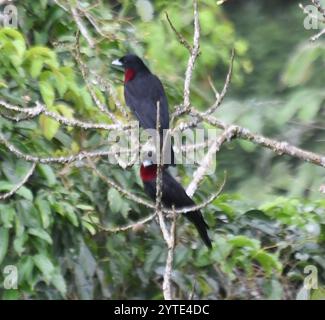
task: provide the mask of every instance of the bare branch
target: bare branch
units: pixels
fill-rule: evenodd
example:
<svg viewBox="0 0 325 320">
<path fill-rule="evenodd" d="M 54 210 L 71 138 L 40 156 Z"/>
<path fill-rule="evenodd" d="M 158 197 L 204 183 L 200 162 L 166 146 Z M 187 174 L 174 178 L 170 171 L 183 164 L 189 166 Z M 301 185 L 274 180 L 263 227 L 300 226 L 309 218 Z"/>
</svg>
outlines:
<svg viewBox="0 0 325 320">
<path fill-rule="evenodd" d="M 69 119 L 60 115 L 58 113 L 47 110 L 45 106 L 37 101 L 34 108 L 23 108 L 16 106 L 10 104 L 0 99 L 0 105 L 8 110 L 19 112 L 28 115 L 29 120 L 30 119 L 39 115 L 43 114 L 51 118 L 64 125 L 74 127 L 79 127 L 86 130 L 91 129 L 101 129 L 111 131 L 109 130 L 121 129 L 123 130 L 132 128 L 130 125 L 111 124 L 87 122 L 75 119 Z"/>
<path fill-rule="evenodd" d="M 82 75 L 84 81 L 89 92 L 93 99 L 93 100 L 100 111 L 105 114 L 113 121 L 117 123 L 121 122 L 119 121 L 118 121 L 115 115 L 111 112 L 109 110 L 105 105 L 101 103 L 94 90 L 87 77 L 88 73 L 88 69 L 81 57 L 80 46 L 80 32 L 77 32 L 76 39 L 75 48 L 75 52 L 74 56 L 76 60 Z"/>
<path fill-rule="evenodd" d="M 67 7 L 64 5 L 58 0 L 54 0 L 55 3 L 61 8 L 65 11 L 69 11 Z"/>
<path fill-rule="evenodd" d="M 17 157 L 25 160 L 25 161 L 45 164 L 56 163 L 60 164 L 64 164 L 71 163 L 75 161 L 80 161 L 86 158 L 90 158 L 103 157 L 110 156 L 115 154 L 115 152 L 107 151 L 98 151 L 90 152 L 82 151 L 77 154 L 73 155 L 58 157 L 46 157 L 48 158 L 36 156 L 24 153 L 18 149 L 12 144 L 0 133 L 0 144 L 4 145 L 5 147 Z"/>
<path fill-rule="evenodd" d="M 224 86 L 222 91 L 220 95 L 215 89 L 214 89 L 216 96 L 216 100 L 214 104 L 204 113 L 204 115 L 208 115 L 211 114 L 216 111 L 216 110 L 221 104 L 222 103 L 227 92 L 229 87 L 232 75 L 233 69 L 233 64 L 235 55 L 235 51 L 236 50 L 232 49 L 231 57 L 230 59 L 230 63 Z"/>
<path fill-rule="evenodd" d="M 246 140 L 258 145 L 265 147 L 280 155 L 286 154 L 304 161 L 312 163 L 325 168 L 325 156 L 320 155 L 312 152 L 301 149 L 292 145 L 285 141 L 279 141 L 268 138 L 262 135 L 256 134 L 245 128 L 241 127 L 237 125 L 231 125 L 237 129 L 233 131 L 233 136 L 228 138 L 236 138 Z M 192 122 L 198 124 L 200 121 L 204 121 L 215 127 L 219 128 L 223 130 L 227 129 L 230 126 L 210 115 L 207 116 L 191 108 L 191 115 L 197 118 Z"/>
<path fill-rule="evenodd" d="M 314 41 L 318 40 L 321 36 L 325 34 L 325 28 L 318 33 L 310 38 L 310 40 L 314 42 Z"/>
<path fill-rule="evenodd" d="M 158 217 L 159 225 L 163 235 L 165 242 L 168 244 L 170 240 L 170 236 L 167 227 L 166 223 L 165 218 L 162 211 L 162 205 L 161 201 L 162 197 L 162 159 L 160 149 L 160 142 L 158 141 L 160 138 L 159 132 L 161 127 L 160 122 L 160 103 L 161 102 L 157 101 L 156 118 L 156 126 L 157 138 L 156 136 L 157 141 L 156 146 L 157 144 L 156 156 L 157 154 L 157 167 L 156 190 L 156 201 L 155 210 L 156 214 Z"/>
<path fill-rule="evenodd" d="M 200 28 L 199 17 L 197 0 L 194 0 L 193 4 L 194 6 L 194 28 L 193 47 L 191 51 L 191 54 L 189 58 L 185 75 L 184 86 L 184 92 L 183 111 L 181 112 L 186 112 L 190 107 L 190 88 L 192 77 L 195 62 L 199 54 L 199 50 L 200 46 L 199 42 L 200 40 Z"/>
<path fill-rule="evenodd" d="M 31 177 L 35 170 L 36 164 L 35 162 L 34 162 L 31 167 L 28 171 L 24 178 L 16 185 L 14 186 L 12 190 L 6 193 L 2 194 L 0 194 L 0 200 L 4 200 L 10 197 L 16 193 L 28 180 Z"/>
<path fill-rule="evenodd" d="M 176 239 L 176 223 L 177 217 L 175 212 L 174 212 L 172 217 L 172 221 L 170 229 L 170 236 L 168 244 L 167 242 L 168 248 L 167 257 L 166 261 L 166 265 L 164 274 L 163 285 L 163 291 L 165 300 L 172 300 L 172 287 L 171 282 L 173 266 L 174 254 Z M 175 209 L 173 206 L 173 210 Z"/>
<path fill-rule="evenodd" d="M 108 232 L 111 233 L 115 233 L 127 231 L 127 230 L 137 228 L 138 226 L 146 224 L 146 223 L 151 221 L 156 217 L 156 213 L 153 213 L 147 217 L 131 224 L 130 224 L 123 226 L 113 228 L 105 227 L 99 224 L 96 224 L 97 227 L 102 231 Z"/>
<path fill-rule="evenodd" d="M 186 193 L 190 196 L 188 197 L 192 197 L 196 191 L 200 183 L 203 179 L 206 173 L 209 168 L 215 157 L 217 152 L 219 152 L 222 145 L 224 143 L 230 139 L 236 131 L 238 129 L 234 126 L 230 126 L 229 128 L 225 129 L 223 133 L 217 138 L 214 141 L 211 145 L 208 151 L 203 159 L 200 163 L 202 163 L 200 165 L 194 173 L 193 178 L 186 190 Z"/>
<path fill-rule="evenodd" d="M 89 32 L 86 27 L 81 18 L 78 11 L 78 8 L 76 7 L 71 6 L 71 10 L 72 16 L 81 33 L 88 43 L 91 48 L 93 48 L 95 47 L 95 43 L 91 36 L 90 36 Z M 78 5 L 78 0 L 77 2 L 77 7 Z"/>
<path fill-rule="evenodd" d="M 177 31 L 170 19 L 167 12 L 165 12 L 166 17 L 169 24 L 172 30 L 173 30 L 177 37 L 179 42 L 188 50 L 191 55 L 192 53 L 193 48 L 192 47 L 188 42 L 183 36 L 180 32 Z"/>
<path fill-rule="evenodd" d="M 0 106 L 1 106 L 10 111 L 14 111 L 22 113 L 27 117 L 24 119 L 31 119 L 35 117 L 44 112 L 45 108 L 46 107 L 38 103 L 35 104 L 35 107 L 29 108 L 23 108 L 7 103 L 6 101 L 0 100 Z"/>
</svg>

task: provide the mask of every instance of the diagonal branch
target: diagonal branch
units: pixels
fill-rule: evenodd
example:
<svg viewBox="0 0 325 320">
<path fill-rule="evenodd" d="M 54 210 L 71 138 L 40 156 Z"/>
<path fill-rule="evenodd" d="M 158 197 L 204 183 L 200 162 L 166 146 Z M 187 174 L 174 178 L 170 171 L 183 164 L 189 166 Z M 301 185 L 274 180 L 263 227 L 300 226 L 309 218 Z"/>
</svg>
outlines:
<svg viewBox="0 0 325 320">
<path fill-rule="evenodd" d="M 95 43 L 84 23 L 80 15 L 79 14 L 78 8 L 76 7 L 71 6 L 71 13 L 74 20 L 80 31 L 80 32 L 86 40 L 90 47 L 93 48 L 95 47 Z M 78 2 L 77 0 L 77 4 L 78 6 Z"/>
<path fill-rule="evenodd" d="M 214 104 L 205 112 L 202 114 L 207 115 L 211 114 L 216 111 L 216 109 L 220 106 L 224 99 L 229 87 L 232 75 L 233 69 L 233 64 L 235 55 L 235 51 L 233 48 L 232 50 L 229 67 L 228 71 L 224 84 L 221 94 L 219 94 L 215 89 L 216 100 Z"/>
<path fill-rule="evenodd" d="M 176 35 L 178 39 L 179 42 L 188 50 L 191 55 L 192 53 L 193 48 L 192 47 L 180 32 L 178 32 L 170 19 L 168 13 L 166 12 L 165 14 L 168 22 L 171 28 Z"/>
<path fill-rule="evenodd" d="M 80 32 L 77 32 L 76 38 L 75 49 L 74 57 L 81 72 L 82 77 L 91 96 L 96 105 L 101 112 L 107 115 L 110 119 L 116 123 L 120 123 L 119 122 L 114 114 L 100 101 L 95 92 L 87 77 L 88 73 L 88 69 L 83 61 L 81 56 L 80 45 Z"/>
<path fill-rule="evenodd" d="M 0 194 L 0 200 L 4 200 L 10 197 L 16 193 L 28 180 L 31 177 L 35 170 L 36 164 L 36 162 L 34 162 L 31 167 L 28 171 L 24 178 L 16 185 L 15 185 L 13 189 L 6 193 L 2 194 Z"/>
<path fill-rule="evenodd" d="M 253 133 L 248 129 L 237 125 L 231 125 L 237 129 L 233 131 L 233 136 L 228 138 L 230 139 L 233 138 L 246 140 L 269 149 L 278 154 L 281 155 L 285 154 L 316 165 L 323 167 L 325 167 L 325 156 L 320 155 L 294 146 L 285 141 L 278 141 L 264 136 L 259 134 Z M 207 116 L 199 112 L 194 109 L 191 109 L 191 115 L 196 118 L 192 124 L 197 124 L 201 121 L 204 121 L 215 127 L 225 130 L 230 126 L 210 115 Z"/>
<path fill-rule="evenodd" d="M 217 138 L 214 141 L 211 145 L 207 153 L 201 162 L 200 166 L 196 170 L 193 175 L 193 178 L 186 190 L 186 192 L 190 197 L 194 197 L 193 196 L 204 177 L 215 157 L 217 152 L 219 152 L 222 145 L 231 138 L 237 129 L 235 126 L 230 126 L 229 128 L 225 129 L 223 133 Z"/>
</svg>

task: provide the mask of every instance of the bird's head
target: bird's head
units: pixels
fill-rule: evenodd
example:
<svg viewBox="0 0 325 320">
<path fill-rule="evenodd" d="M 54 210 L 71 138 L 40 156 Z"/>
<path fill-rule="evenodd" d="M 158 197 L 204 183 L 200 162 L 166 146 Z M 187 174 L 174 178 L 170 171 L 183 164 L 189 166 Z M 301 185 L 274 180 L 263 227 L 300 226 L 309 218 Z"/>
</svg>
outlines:
<svg viewBox="0 0 325 320">
<path fill-rule="evenodd" d="M 149 70 L 141 59 L 137 56 L 133 54 L 128 54 L 114 61 L 113 60 L 112 65 L 120 67 L 124 69 L 125 73 L 125 82 L 127 82 L 133 79 L 138 73 L 149 72 L 151 72 Z"/>
<path fill-rule="evenodd" d="M 144 160 L 140 168 L 140 176 L 142 180 L 142 181 L 146 182 L 151 181 L 156 179 L 157 175 L 157 165 L 155 164 L 150 160 Z"/>
</svg>

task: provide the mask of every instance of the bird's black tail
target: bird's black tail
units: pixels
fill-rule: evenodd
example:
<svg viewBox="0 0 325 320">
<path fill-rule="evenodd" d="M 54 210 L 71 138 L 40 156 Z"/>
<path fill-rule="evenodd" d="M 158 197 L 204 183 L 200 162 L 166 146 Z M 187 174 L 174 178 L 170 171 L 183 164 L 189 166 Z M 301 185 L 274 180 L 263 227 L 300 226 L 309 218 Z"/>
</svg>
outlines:
<svg viewBox="0 0 325 320">
<path fill-rule="evenodd" d="M 196 211 L 192 212 L 189 212 L 183 215 L 194 224 L 199 234 L 206 246 L 210 249 L 212 248 L 212 244 L 207 231 L 209 228 L 202 215 L 200 211 Z"/>
</svg>

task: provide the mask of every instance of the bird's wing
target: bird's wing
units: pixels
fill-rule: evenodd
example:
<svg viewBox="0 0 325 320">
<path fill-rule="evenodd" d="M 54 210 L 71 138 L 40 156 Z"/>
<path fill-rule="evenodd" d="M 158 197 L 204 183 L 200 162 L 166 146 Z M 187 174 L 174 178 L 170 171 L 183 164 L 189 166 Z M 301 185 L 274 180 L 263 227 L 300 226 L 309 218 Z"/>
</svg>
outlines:
<svg viewBox="0 0 325 320">
<path fill-rule="evenodd" d="M 126 103 L 131 109 L 142 127 L 146 129 L 150 128 L 152 129 L 156 129 L 157 107 L 157 103 L 160 102 L 160 115 L 161 129 L 169 129 L 169 121 L 168 102 L 162 85 L 159 79 L 154 75 L 152 74 L 137 78 L 125 84 L 125 97 Z"/>
<path fill-rule="evenodd" d="M 163 187 L 162 200 L 164 203 L 168 203 L 175 206 L 175 208 L 180 208 L 195 205 L 194 201 L 187 195 L 184 189 L 172 175 L 166 170 L 164 170 L 163 175 Z"/>
</svg>

